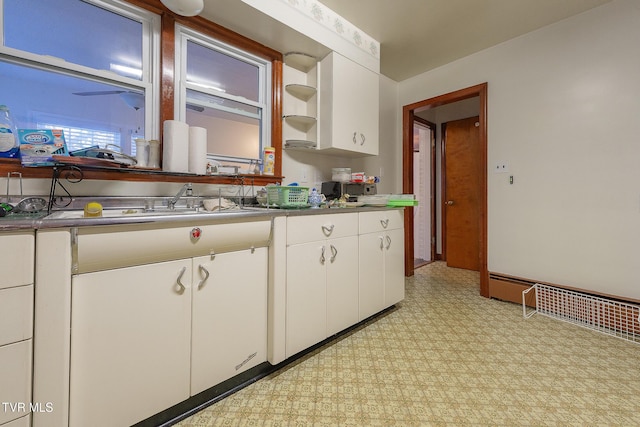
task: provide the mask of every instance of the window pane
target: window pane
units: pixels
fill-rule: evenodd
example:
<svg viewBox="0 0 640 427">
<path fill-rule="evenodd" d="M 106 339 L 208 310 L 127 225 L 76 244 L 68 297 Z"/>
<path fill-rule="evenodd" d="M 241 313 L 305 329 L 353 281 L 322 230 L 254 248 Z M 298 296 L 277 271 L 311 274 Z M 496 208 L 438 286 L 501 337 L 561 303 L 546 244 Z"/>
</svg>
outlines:
<svg viewBox="0 0 640 427">
<path fill-rule="evenodd" d="M 195 105 L 201 106 L 203 103 L 208 105 L 204 105 L 202 106 L 210 107 L 255 118 L 259 118 L 260 114 L 260 108 L 232 100 L 206 94 L 191 90 L 187 90 L 187 109 L 197 109 Z"/>
<path fill-rule="evenodd" d="M 5 46 L 33 53 L 61 58 L 68 62 L 86 66 L 101 70 L 110 70 L 119 75 L 142 80 L 142 24 L 138 22 L 79 0 L 4 0 L 4 28 Z"/>
<path fill-rule="evenodd" d="M 92 145 L 99 140 L 100 132 L 109 132 L 108 138 L 116 140 L 124 153 L 131 154 L 131 138 L 144 137 L 144 112 L 143 105 L 144 93 L 113 85 L 88 81 L 79 78 L 0 61 L 0 75 L 12 83 L 3 93 L 3 102 L 9 107 L 18 128 L 36 129 L 53 126 L 72 129 L 77 137 L 70 142 L 69 150 L 82 148 L 86 145 Z M 117 132 L 118 137 L 110 135 Z"/>
<path fill-rule="evenodd" d="M 260 155 L 260 120 L 246 117 L 210 108 L 197 109 L 187 108 L 187 123 L 191 126 L 197 126 L 207 128 L 207 152 L 222 155 L 252 159 L 258 159 Z"/>
<path fill-rule="evenodd" d="M 232 95 L 242 97 L 254 101 L 259 101 L 259 67 L 190 41 L 187 44 L 187 82 L 199 85 L 206 89 L 217 90 Z"/>
</svg>

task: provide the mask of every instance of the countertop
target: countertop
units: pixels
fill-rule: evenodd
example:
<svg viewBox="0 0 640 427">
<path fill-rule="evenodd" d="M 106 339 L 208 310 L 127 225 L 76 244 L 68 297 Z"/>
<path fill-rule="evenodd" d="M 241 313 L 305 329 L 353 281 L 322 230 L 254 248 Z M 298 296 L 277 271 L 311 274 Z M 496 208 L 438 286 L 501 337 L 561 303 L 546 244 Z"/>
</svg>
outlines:
<svg viewBox="0 0 640 427">
<path fill-rule="evenodd" d="M 359 207 L 304 209 L 285 209 L 254 207 L 245 207 L 237 209 L 210 212 L 203 209 L 186 212 L 181 210 L 157 213 L 150 212 L 125 214 L 121 213 L 116 216 L 106 216 L 90 218 L 79 217 L 78 211 L 55 211 L 49 216 L 45 212 L 33 214 L 13 214 L 0 218 L 0 231 L 23 230 L 97 226 L 159 223 L 157 224 L 192 222 L 222 223 L 229 222 L 243 221 L 268 217 L 331 214 L 377 211 L 393 209 L 404 209 L 400 207 L 386 207 L 363 206 Z"/>
</svg>

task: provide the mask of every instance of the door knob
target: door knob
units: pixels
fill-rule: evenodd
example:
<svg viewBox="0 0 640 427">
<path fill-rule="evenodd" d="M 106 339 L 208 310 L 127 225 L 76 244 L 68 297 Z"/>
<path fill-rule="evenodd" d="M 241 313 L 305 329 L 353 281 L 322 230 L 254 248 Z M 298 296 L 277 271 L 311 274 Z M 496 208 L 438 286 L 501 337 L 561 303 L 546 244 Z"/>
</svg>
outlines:
<svg viewBox="0 0 640 427">
<path fill-rule="evenodd" d="M 449 206 L 454 204 L 455 203 L 451 200 L 447 200 L 449 201 L 445 202 L 447 206 L 448 204 Z"/>
</svg>

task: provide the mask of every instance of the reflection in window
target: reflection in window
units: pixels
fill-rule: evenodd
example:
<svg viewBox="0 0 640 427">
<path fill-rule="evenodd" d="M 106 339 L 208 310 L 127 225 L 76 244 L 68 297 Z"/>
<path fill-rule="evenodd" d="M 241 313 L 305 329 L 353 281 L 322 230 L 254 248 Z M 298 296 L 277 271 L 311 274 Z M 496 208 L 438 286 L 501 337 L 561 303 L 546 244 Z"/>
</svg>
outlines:
<svg viewBox="0 0 640 427">
<path fill-rule="evenodd" d="M 135 144 L 130 144 L 133 139 L 151 135 L 155 124 L 152 83 L 154 64 L 153 58 L 158 58 L 159 46 L 143 46 L 143 40 L 152 40 L 151 32 L 159 32 L 159 21 L 156 16 L 121 3 L 111 11 L 105 9 L 110 2 L 101 1 L 99 7 L 90 0 L 58 0 L 54 1 L 32 0 L 0 1 L 4 44 L 0 48 L 0 74 L 4 82 L 11 82 L 3 92 L 2 103 L 8 105 L 18 128 L 37 129 L 52 126 L 69 130 L 65 134 L 70 150 L 82 148 L 86 145 L 81 135 L 93 135 L 91 145 L 100 140 L 97 136 L 105 131 L 110 135 L 104 143 L 116 144 L 123 153 L 135 155 Z M 35 28 L 52 29 L 56 30 L 34 31 Z M 100 148 L 106 148 L 102 142 Z"/>
<path fill-rule="evenodd" d="M 269 145 L 270 131 L 270 97 L 266 94 L 270 93 L 270 62 L 256 57 L 185 28 L 180 28 L 177 47 L 178 67 L 175 87 L 185 88 L 176 94 L 178 100 L 176 117 L 192 126 L 206 127 L 208 140 L 207 151 L 213 158 L 222 157 L 228 159 L 225 164 L 237 165 L 244 169 L 251 163 L 260 160 L 263 147 Z"/>
</svg>

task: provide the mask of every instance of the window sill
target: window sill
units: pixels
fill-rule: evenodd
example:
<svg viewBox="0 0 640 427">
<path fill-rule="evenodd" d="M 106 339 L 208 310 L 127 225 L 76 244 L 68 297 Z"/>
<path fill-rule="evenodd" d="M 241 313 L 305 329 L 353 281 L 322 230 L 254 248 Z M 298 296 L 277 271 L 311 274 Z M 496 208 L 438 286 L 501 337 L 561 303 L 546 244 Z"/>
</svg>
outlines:
<svg viewBox="0 0 640 427">
<path fill-rule="evenodd" d="M 262 186 L 273 183 L 278 183 L 282 181 L 283 176 L 245 174 L 231 175 L 198 175 L 194 174 L 124 168 L 89 166 L 81 166 L 84 180 L 108 180 L 150 182 L 182 182 L 218 184 L 240 184 Z M 13 172 L 20 172 L 23 178 L 30 178 L 51 179 L 53 174 L 53 167 L 23 167 L 18 159 L 0 159 L 0 177 L 4 177 Z"/>
</svg>

